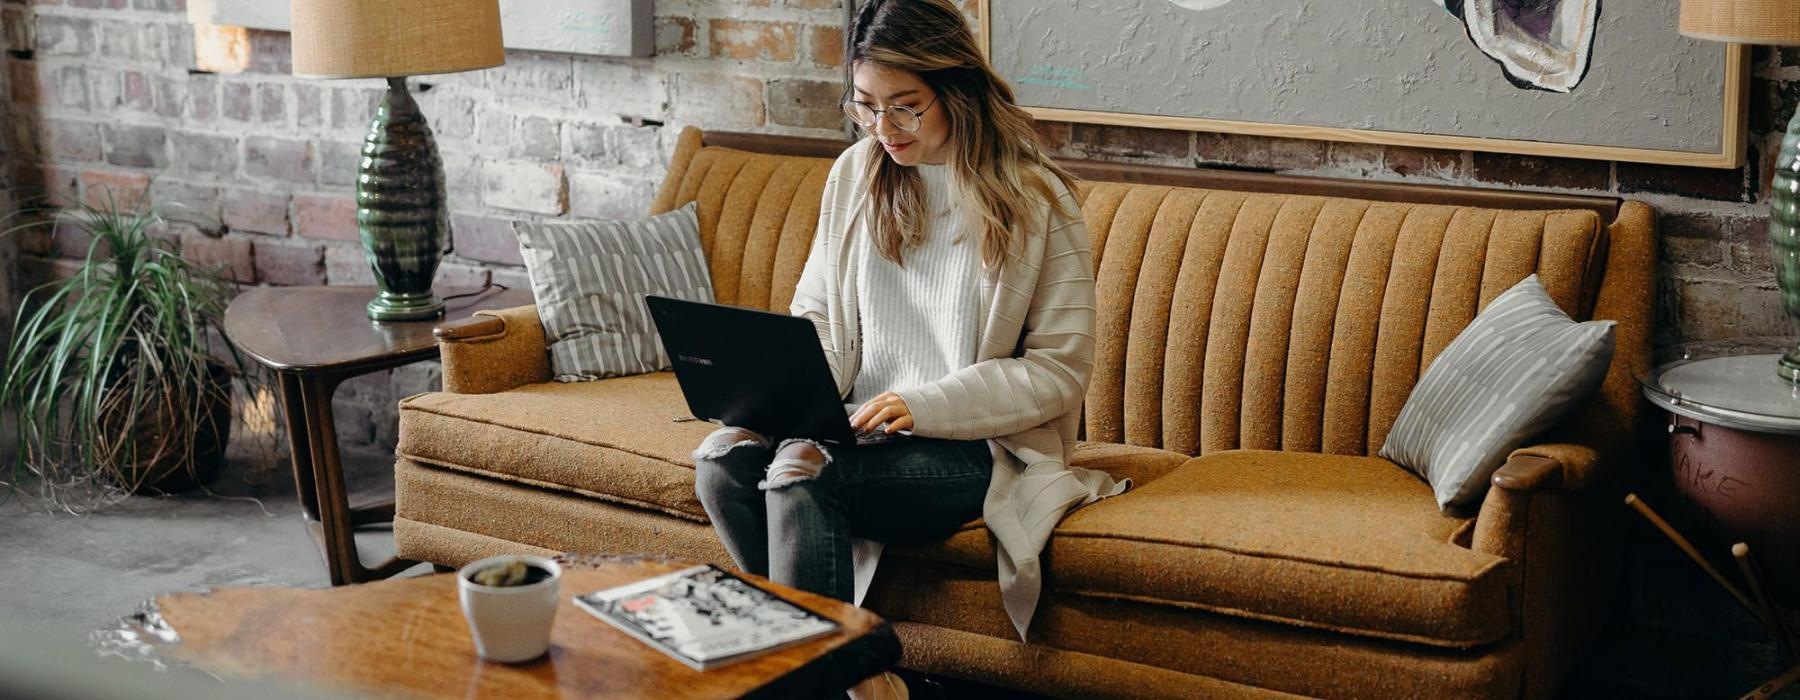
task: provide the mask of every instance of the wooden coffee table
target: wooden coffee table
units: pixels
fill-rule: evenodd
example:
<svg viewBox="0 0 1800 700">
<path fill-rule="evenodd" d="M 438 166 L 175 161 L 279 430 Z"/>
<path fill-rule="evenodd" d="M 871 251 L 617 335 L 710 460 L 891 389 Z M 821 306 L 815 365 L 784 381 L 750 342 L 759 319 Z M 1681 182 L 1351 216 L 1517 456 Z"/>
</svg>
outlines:
<svg viewBox="0 0 1800 700">
<path fill-rule="evenodd" d="M 843 625 L 838 633 L 703 673 L 690 669 L 572 605 L 571 596 L 685 568 L 692 563 L 658 558 L 565 556 L 561 604 L 555 619 L 550 653 L 535 661 L 516 666 L 479 660 L 460 609 L 454 573 L 402 578 L 331 589 L 236 587 L 161 596 L 153 604 L 167 633 L 148 637 L 178 637 L 157 652 L 227 680 L 283 680 L 322 690 L 390 697 L 654 697 L 658 698 L 819 697 L 839 692 L 899 661 L 900 644 L 887 622 L 865 610 L 746 575 L 749 580 Z"/>
</svg>

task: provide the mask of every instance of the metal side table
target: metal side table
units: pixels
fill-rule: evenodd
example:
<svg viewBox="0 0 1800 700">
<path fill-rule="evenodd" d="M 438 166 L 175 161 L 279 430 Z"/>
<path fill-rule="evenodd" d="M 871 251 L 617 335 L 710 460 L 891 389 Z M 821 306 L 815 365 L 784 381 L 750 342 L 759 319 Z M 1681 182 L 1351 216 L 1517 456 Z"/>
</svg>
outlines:
<svg viewBox="0 0 1800 700">
<path fill-rule="evenodd" d="M 1678 505 L 1696 525 L 1695 540 L 1708 547 L 1729 546 L 1742 577 L 1738 582 L 1713 566 L 1690 539 L 1681 534 L 1635 494 L 1627 495 L 1626 503 L 1654 525 L 1734 597 L 1754 613 L 1770 631 L 1789 669 L 1747 693 L 1744 698 L 1765 698 L 1800 680 L 1800 654 L 1793 629 L 1783 620 L 1781 608 L 1800 606 L 1800 507 L 1800 386 L 1776 374 L 1777 359 L 1792 343 L 1782 337 L 1689 343 L 1657 351 L 1657 365 L 1639 379 L 1643 395 L 1668 413 L 1669 451 Z"/>
<path fill-rule="evenodd" d="M 439 349 L 433 334 L 436 325 L 469 317 L 476 311 L 533 304 L 530 291 L 494 288 L 469 297 L 447 301 L 445 316 L 431 321 L 378 322 L 368 319 L 364 306 L 377 292 L 373 286 L 337 287 L 257 287 L 244 290 L 227 307 L 223 331 L 236 347 L 277 373 L 298 496 L 309 532 L 317 542 L 334 586 L 389 577 L 417 563 L 396 558 L 369 567 L 364 565 L 357 552 L 353 530 L 363 526 L 391 523 L 395 514 L 392 500 L 352 507 L 348 501 L 332 413 L 332 397 L 340 384 L 351 377 L 439 357 Z"/>
</svg>

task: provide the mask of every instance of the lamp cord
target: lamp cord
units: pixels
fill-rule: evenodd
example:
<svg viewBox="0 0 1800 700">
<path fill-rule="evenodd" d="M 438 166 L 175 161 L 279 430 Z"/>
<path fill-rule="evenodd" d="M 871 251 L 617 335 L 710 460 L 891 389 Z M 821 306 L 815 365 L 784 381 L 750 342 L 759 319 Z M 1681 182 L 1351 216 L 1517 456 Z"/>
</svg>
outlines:
<svg viewBox="0 0 1800 700">
<path fill-rule="evenodd" d="M 503 284 L 496 283 L 489 279 L 484 284 L 481 288 L 470 292 L 442 297 L 441 300 L 446 302 L 452 300 L 480 295 L 485 293 L 492 289 L 497 288 L 502 291 L 507 291 L 511 288 Z"/>
</svg>

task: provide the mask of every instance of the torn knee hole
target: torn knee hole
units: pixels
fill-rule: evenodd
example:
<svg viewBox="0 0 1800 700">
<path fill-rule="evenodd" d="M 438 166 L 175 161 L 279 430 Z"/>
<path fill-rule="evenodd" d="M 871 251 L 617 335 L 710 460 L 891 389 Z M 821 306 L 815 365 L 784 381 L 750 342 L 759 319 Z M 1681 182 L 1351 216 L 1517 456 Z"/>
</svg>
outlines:
<svg viewBox="0 0 1800 700">
<path fill-rule="evenodd" d="M 768 440 L 757 432 L 735 427 L 725 427 L 711 433 L 692 454 L 694 459 L 718 459 L 736 449 L 747 446 L 768 447 Z"/>
<path fill-rule="evenodd" d="M 810 441 L 790 440 L 783 443 L 777 453 L 777 458 L 808 462 L 821 466 L 829 462 L 829 458 L 817 444 Z"/>
<path fill-rule="evenodd" d="M 757 486 L 764 490 L 774 489 L 817 478 L 822 468 L 830 463 L 830 455 L 816 443 L 809 440 L 792 439 L 783 442 L 778 449 L 775 460 L 768 467 L 764 480 Z"/>
</svg>

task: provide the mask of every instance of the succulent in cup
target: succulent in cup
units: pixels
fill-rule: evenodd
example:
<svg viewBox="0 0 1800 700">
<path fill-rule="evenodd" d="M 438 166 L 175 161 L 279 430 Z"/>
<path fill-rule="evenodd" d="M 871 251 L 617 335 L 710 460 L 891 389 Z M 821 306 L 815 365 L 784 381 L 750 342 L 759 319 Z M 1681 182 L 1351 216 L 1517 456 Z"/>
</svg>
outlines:
<svg viewBox="0 0 1800 700">
<path fill-rule="evenodd" d="M 516 586 L 525 584 L 529 572 L 526 562 L 515 559 L 494 564 L 475 571 L 470 576 L 471 581 L 484 586 L 503 587 Z"/>
</svg>

